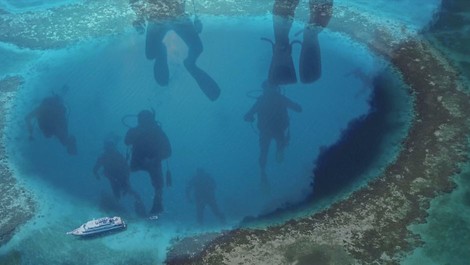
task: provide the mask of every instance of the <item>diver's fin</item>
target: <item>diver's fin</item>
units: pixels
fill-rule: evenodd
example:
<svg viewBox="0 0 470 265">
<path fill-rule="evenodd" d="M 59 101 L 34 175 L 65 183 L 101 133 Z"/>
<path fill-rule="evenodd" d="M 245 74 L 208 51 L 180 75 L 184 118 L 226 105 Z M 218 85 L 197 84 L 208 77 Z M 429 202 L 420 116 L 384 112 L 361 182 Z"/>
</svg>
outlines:
<svg viewBox="0 0 470 265">
<path fill-rule="evenodd" d="M 303 41 L 299 61 L 299 73 L 300 79 L 302 83 L 311 83 L 316 81 L 320 78 L 321 74 L 321 59 L 320 48 L 318 38 L 318 32 L 312 29 L 305 28 L 304 31 Z"/>
<path fill-rule="evenodd" d="M 72 135 L 70 135 L 66 140 L 65 146 L 66 146 L 67 153 L 71 155 L 77 155 L 76 138 Z"/>
<path fill-rule="evenodd" d="M 274 84 L 280 85 L 281 84 L 292 84 L 297 82 L 296 73 L 292 57 L 292 44 L 278 44 L 273 44 L 273 54 L 268 76 L 268 79 Z"/>
<path fill-rule="evenodd" d="M 266 172 L 263 169 L 261 173 L 261 179 L 260 177 L 261 182 L 260 184 L 261 192 L 266 196 L 271 194 L 271 191 L 270 184 L 267 178 Z"/>
<path fill-rule="evenodd" d="M 157 215 L 152 215 L 148 217 L 148 220 L 153 221 L 157 221 L 159 218 L 159 216 Z"/>
<path fill-rule="evenodd" d="M 191 75 L 196 81 L 198 85 L 203 92 L 211 101 L 215 101 L 220 95 L 220 89 L 217 83 L 207 73 L 198 67 L 194 64 L 189 63 L 185 60 L 184 64 L 186 68 Z"/>
<path fill-rule="evenodd" d="M 140 198 L 135 200 L 134 205 L 135 212 L 138 216 L 143 217 L 145 217 L 146 216 L 145 207 L 143 203 L 140 199 Z"/>
</svg>

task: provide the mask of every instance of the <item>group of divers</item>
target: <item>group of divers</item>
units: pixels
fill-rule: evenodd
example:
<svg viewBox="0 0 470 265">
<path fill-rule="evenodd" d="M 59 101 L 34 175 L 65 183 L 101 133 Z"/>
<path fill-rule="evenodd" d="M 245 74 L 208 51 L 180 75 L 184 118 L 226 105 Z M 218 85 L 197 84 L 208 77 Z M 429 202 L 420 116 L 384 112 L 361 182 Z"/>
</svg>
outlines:
<svg viewBox="0 0 470 265">
<path fill-rule="evenodd" d="M 157 121 L 154 111 L 143 109 L 137 115 L 137 125 L 128 129 L 124 139 L 125 145 L 131 148 L 130 160 L 118 151 L 116 141 L 112 139 L 105 139 L 102 153 L 98 158 L 93 168 L 94 175 L 99 178 L 101 173 L 108 179 L 116 200 L 127 194 L 133 196 L 136 213 L 140 216 L 155 218 L 163 212 L 162 196 L 164 185 L 172 186 L 171 173 L 167 172 L 165 179 L 162 168 L 162 161 L 172 156 L 172 149 L 169 139 Z M 273 139 L 276 143 L 276 158 L 279 162 L 283 160 L 284 151 L 289 141 L 289 121 L 288 110 L 302 112 L 302 107 L 281 93 L 280 86 L 298 82 L 291 54 L 293 44 L 288 38 L 298 0 L 275 0 L 273 11 L 274 41 L 268 40 L 272 44 L 273 54 L 267 79 L 262 84 L 263 92 L 243 117 L 246 122 L 254 122 L 256 118 L 259 132 L 259 156 L 260 178 L 263 184 L 267 183 L 266 165 L 269 147 Z M 139 33 L 146 33 L 146 57 L 150 60 L 154 60 L 154 79 L 161 87 L 169 84 L 169 72 L 167 60 L 167 51 L 162 39 L 170 29 L 177 33 L 188 47 L 188 55 L 184 62 L 184 66 L 195 80 L 201 90 L 212 102 L 220 96 L 220 89 L 217 83 L 203 70 L 196 65 L 197 59 L 204 49 L 199 34 L 203 28 L 197 17 L 193 20 L 185 12 L 185 0 L 130 0 L 131 6 L 136 13 L 137 19 L 133 24 Z M 299 63 L 299 75 L 302 83 L 312 83 L 321 76 L 321 62 L 317 35 L 328 23 L 331 17 L 333 0 L 310 0 L 310 20 L 305 27 Z M 68 130 L 67 109 L 61 97 L 56 94 L 43 99 L 41 103 L 25 117 L 31 141 L 33 137 L 34 120 L 45 138 L 56 137 L 65 148 L 68 154 L 77 155 L 76 139 Z M 203 211 L 207 205 L 223 224 L 226 219 L 216 203 L 215 194 L 216 182 L 204 169 L 198 168 L 186 187 L 186 196 L 196 204 L 197 221 L 203 224 Z M 149 175 L 154 190 L 153 205 L 147 214 L 140 195 L 130 185 L 131 172 L 144 171 Z"/>
</svg>

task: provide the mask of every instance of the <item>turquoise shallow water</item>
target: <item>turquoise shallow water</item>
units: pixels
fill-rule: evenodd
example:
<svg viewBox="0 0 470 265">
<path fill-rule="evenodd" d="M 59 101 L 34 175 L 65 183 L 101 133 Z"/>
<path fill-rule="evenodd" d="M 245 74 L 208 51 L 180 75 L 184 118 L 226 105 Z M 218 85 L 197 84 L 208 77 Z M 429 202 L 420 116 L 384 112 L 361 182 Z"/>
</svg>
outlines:
<svg viewBox="0 0 470 265">
<path fill-rule="evenodd" d="M 1 56 L 10 60 L 0 70 L 2 74 L 22 74 L 26 76 L 25 87 L 18 93 L 17 105 L 7 137 L 12 141 L 9 149 L 13 164 L 22 179 L 41 201 L 39 213 L 2 252 L 18 250 L 23 257 L 23 264 L 52 264 L 60 260 L 72 260 L 65 248 L 51 254 L 44 251 L 48 246 L 62 245 L 87 251 L 93 248 L 106 249 L 103 253 L 94 252 L 85 259 L 90 264 L 112 264 L 114 252 L 131 247 L 129 260 L 144 253 L 144 260 L 162 260 L 171 237 L 189 235 L 202 230 L 209 231 L 220 229 L 216 219 L 209 212 L 207 225 L 201 228 L 196 225 L 193 206 L 183 197 L 185 184 L 196 167 L 203 165 L 218 179 L 217 198 L 229 221 L 225 229 L 237 225 L 243 218 L 268 213 L 277 208 L 299 202 L 309 194 L 313 163 L 322 146 L 329 146 L 337 141 L 350 121 L 370 112 L 369 99 L 372 87 L 347 73 L 357 68 L 372 76 L 387 67 L 380 58 L 376 58 L 360 44 L 355 43 L 346 37 L 326 30 L 321 36 L 324 76 L 313 85 L 296 85 L 285 88 L 284 93 L 304 107 L 303 113 L 291 115 L 292 139 L 282 164 L 276 164 L 271 152 L 268 164 L 268 173 L 271 183 L 271 195 L 262 194 L 259 186 L 257 163 L 257 134 L 241 117 L 254 101 L 250 96 L 259 94 L 259 85 L 265 78 L 271 55 L 270 46 L 259 40 L 260 36 L 271 36 L 272 26 L 268 16 L 256 18 L 205 17 L 203 39 L 205 50 L 198 63 L 215 77 L 223 89 L 221 99 L 210 104 L 197 88 L 182 66 L 186 51 L 181 41 L 172 33 L 164 40 L 171 49 L 169 55 L 171 78 L 170 85 L 164 89 L 155 85 L 151 72 L 152 64 L 143 57 L 143 37 L 132 32 L 113 37 L 94 40 L 61 50 L 37 52 L 21 51 L 7 47 L 0 51 Z M 159 223 L 155 224 L 139 220 L 132 212 L 131 201 L 123 200 L 121 208 L 108 205 L 109 187 L 105 180 L 97 181 L 91 177 L 91 167 L 101 149 L 102 139 L 111 132 L 122 139 L 126 129 L 120 118 L 149 107 L 156 108 L 158 119 L 174 143 L 174 155 L 170 163 L 175 180 L 173 188 L 165 190 L 165 214 Z M 28 142 L 21 118 L 45 96 L 54 92 L 62 94 L 70 111 L 70 128 L 77 136 L 80 155 L 73 158 L 67 157 L 57 142 L 37 136 L 34 142 Z M 438 1 L 422 3 L 403 1 L 372 4 L 356 1 L 355 8 L 369 13 L 380 9 L 384 19 L 397 20 L 418 29 L 424 26 L 433 16 Z M 115 213 L 127 217 L 130 223 L 128 231 L 117 235 L 85 243 L 63 236 L 64 231 L 91 218 Z M 365 177 L 351 184 L 332 198 L 341 198 L 377 174 L 396 153 L 404 130 L 397 130 L 381 148 L 385 153 L 369 167 Z M 132 176 L 132 184 L 141 192 L 148 208 L 152 196 L 147 177 L 143 173 Z M 436 258 L 425 251 L 416 255 L 413 260 L 448 260 L 445 253 Z M 404 123 L 402 128 L 406 129 L 408 101 L 395 112 Z M 15 10 L 41 7 L 40 2 L 16 3 Z M 396 98 L 406 97 L 406 88 L 402 88 Z M 419 11 L 410 15 L 400 10 L 414 10 L 419 7 Z M 43 228 L 39 236 L 34 236 L 31 231 Z M 333 200 L 329 198 L 320 204 L 325 207 Z M 292 32 L 298 31 L 303 26 L 297 23 Z M 297 62 L 299 50 L 294 48 L 294 57 Z M 431 241 L 440 236 L 423 236 Z M 423 227 L 420 232 L 424 234 L 430 231 Z M 125 153 L 125 147 L 121 144 L 119 150 Z M 60 89 L 66 83 L 70 89 Z M 392 150 L 386 145 L 395 146 L 397 150 Z M 213 62 L 223 62 L 222 66 Z"/>
<path fill-rule="evenodd" d="M 414 225 L 409 228 L 424 238 L 425 244 L 402 263 L 407 265 L 418 264 L 467 264 L 470 257 L 468 251 L 470 236 L 469 226 L 470 204 L 470 194 L 468 161 L 464 161 L 462 172 L 453 177 L 458 187 L 452 193 L 442 195 L 432 202 L 427 219 L 425 224 Z M 445 56 L 452 59 L 454 64 L 461 72 L 465 82 L 463 88 L 468 91 L 469 87 L 468 81 L 470 76 L 467 70 L 470 54 L 466 48 L 470 42 L 468 35 L 465 33 L 470 21 L 470 4 L 466 1 L 442 1 L 442 7 L 441 12 L 435 23 L 426 34 L 427 38 L 434 43 Z"/>
<path fill-rule="evenodd" d="M 49 8 L 56 7 L 63 5 L 71 4 L 76 3 L 81 1 L 77 0 L 49 0 L 45 1 L 35 0 L 4 0 L 0 2 L 0 8 L 8 12 L 15 13 L 21 13 L 27 11 L 34 11 L 41 10 Z"/>
</svg>

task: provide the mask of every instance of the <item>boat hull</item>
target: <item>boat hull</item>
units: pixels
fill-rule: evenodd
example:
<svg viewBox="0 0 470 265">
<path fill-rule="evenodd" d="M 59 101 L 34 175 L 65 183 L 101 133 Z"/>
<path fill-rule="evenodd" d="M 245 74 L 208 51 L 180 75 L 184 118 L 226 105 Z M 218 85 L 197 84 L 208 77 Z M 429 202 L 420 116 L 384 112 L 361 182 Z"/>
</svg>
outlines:
<svg viewBox="0 0 470 265">
<path fill-rule="evenodd" d="M 104 217 L 94 220 L 92 220 L 69 232 L 66 234 L 77 236 L 84 237 L 100 235 L 111 232 L 115 232 L 123 230 L 127 228 L 127 224 L 119 217 Z"/>
</svg>

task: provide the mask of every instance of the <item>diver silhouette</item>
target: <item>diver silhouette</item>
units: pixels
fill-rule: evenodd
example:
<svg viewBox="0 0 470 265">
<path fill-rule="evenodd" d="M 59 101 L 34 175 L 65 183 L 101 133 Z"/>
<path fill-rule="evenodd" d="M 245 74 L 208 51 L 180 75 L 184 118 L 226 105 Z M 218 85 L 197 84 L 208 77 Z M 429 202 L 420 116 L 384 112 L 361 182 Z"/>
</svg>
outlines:
<svg viewBox="0 0 470 265">
<path fill-rule="evenodd" d="M 290 42 L 289 35 L 294 18 L 295 12 L 300 0 L 275 0 L 273 8 L 273 16 L 274 42 L 264 38 L 261 39 L 271 42 L 273 51 L 272 59 L 269 71 L 268 78 L 273 84 L 292 84 L 297 82 L 297 78 L 292 56 L 292 44 L 301 42 L 298 41 Z M 333 10 L 333 0 L 309 0 L 309 4 L 310 18 L 303 31 L 303 40 L 301 44 L 301 51 L 299 59 L 299 75 L 302 83 L 313 83 L 321 77 L 321 60 L 320 47 L 318 39 L 318 35 L 328 24 L 331 18 Z"/>
<path fill-rule="evenodd" d="M 138 122 L 137 126 L 129 129 L 125 138 L 125 144 L 132 147 L 132 154 L 130 164 L 130 168 L 132 172 L 141 171 L 145 171 L 149 174 L 154 190 L 153 206 L 150 211 L 150 217 L 157 216 L 163 211 L 162 199 L 163 185 L 163 177 L 161 161 L 170 157 L 172 152 L 170 143 L 168 138 L 159 125 L 155 120 L 155 114 L 147 110 L 143 110 L 138 115 Z"/>
<path fill-rule="evenodd" d="M 206 206 L 210 206 L 209 207 L 213 213 L 220 221 L 223 225 L 225 222 L 225 218 L 224 214 L 220 211 L 215 198 L 215 194 L 216 184 L 213 178 L 202 168 L 198 168 L 196 173 L 190 180 L 187 186 L 186 191 L 186 195 L 188 199 L 196 204 L 196 210 L 197 220 L 199 224 L 203 224 L 203 220 L 204 210 Z"/>
<path fill-rule="evenodd" d="M 117 149 L 115 141 L 109 140 L 105 140 L 103 146 L 103 153 L 98 158 L 93 168 L 94 175 L 97 179 L 101 178 L 99 172 L 102 167 L 103 173 L 108 180 L 113 192 L 114 197 L 118 200 L 124 195 L 129 194 L 134 197 L 134 205 L 136 213 L 141 216 L 145 214 L 144 206 L 140 196 L 135 190 L 133 190 L 130 184 L 130 169 L 126 159 Z"/>
<path fill-rule="evenodd" d="M 302 112 L 302 107 L 298 104 L 292 101 L 285 96 L 281 94 L 279 86 L 272 84 L 268 81 L 264 81 L 262 85 L 263 89 L 263 94 L 259 97 L 255 103 L 244 116 L 244 120 L 248 122 L 253 122 L 255 119 L 254 115 L 257 114 L 257 125 L 259 132 L 259 144 L 260 148 L 259 163 L 262 183 L 267 181 L 266 170 L 267 157 L 270 144 L 273 139 L 276 141 L 277 147 L 276 158 L 278 162 L 282 162 L 284 153 L 284 150 L 288 144 L 290 138 L 288 109 L 298 112 Z"/>
<path fill-rule="evenodd" d="M 76 142 L 75 137 L 68 132 L 67 108 L 66 108 L 61 97 L 57 95 L 52 95 L 54 96 L 47 97 L 42 100 L 41 104 L 29 113 L 25 118 L 29 134 L 29 139 L 33 141 L 33 119 L 36 119 L 39 127 L 45 137 L 48 138 L 55 136 L 66 149 L 68 154 L 75 155 L 77 154 Z"/>
<path fill-rule="evenodd" d="M 167 59 L 167 49 L 164 43 L 162 42 L 167 32 L 172 30 L 184 41 L 188 48 L 188 55 L 184 62 L 184 66 L 195 80 L 202 91 L 212 101 L 216 100 L 220 94 L 220 89 L 217 83 L 203 70 L 196 65 L 196 61 L 203 51 L 203 45 L 199 35 L 202 30 L 202 24 L 196 15 L 194 23 L 185 11 L 185 0 L 130 0 L 130 5 L 137 15 L 137 19 L 132 23 L 138 32 L 143 34 L 145 31 L 145 26 L 147 21 L 146 34 L 146 57 L 150 60 L 154 60 L 154 77 L 157 83 L 162 86 L 168 85 L 169 81 L 169 71 Z"/>
</svg>

